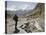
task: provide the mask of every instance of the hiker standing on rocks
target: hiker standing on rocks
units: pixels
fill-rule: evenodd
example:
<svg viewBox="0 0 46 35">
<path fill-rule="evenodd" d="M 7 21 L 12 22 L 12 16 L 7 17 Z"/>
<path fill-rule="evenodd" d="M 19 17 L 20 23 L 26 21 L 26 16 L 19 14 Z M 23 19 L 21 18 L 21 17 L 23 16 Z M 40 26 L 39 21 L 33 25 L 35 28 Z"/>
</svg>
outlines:
<svg viewBox="0 0 46 35">
<path fill-rule="evenodd" d="M 15 22 L 15 29 L 14 33 L 18 33 L 19 31 L 17 28 L 18 16 L 16 14 L 13 18 L 13 19 Z"/>
</svg>

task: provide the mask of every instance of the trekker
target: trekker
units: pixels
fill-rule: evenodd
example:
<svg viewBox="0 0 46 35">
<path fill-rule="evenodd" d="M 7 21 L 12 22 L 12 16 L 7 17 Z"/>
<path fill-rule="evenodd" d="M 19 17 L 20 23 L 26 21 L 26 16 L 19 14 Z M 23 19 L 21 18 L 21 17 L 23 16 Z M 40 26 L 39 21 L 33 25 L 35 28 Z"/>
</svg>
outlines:
<svg viewBox="0 0 46 35">
<path fill-rule="evenodd" d="M 14 33 L 18 33 L 19 31 L 17 28 L 18 17 L 15 13 L 15 17 L 14 15 L 13 19 L 15 22 L 15 29 Z"/>
</svg>

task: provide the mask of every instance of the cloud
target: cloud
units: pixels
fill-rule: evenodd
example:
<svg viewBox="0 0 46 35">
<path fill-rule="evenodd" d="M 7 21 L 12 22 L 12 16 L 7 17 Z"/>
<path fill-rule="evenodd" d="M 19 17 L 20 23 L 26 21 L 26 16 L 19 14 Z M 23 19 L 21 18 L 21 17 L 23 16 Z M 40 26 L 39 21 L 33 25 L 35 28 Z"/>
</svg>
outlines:
<svg viewBox="0 0 46 35">
<path fill-rule="evenodd" d="M 18 2 L 14 1 L 16 2 L 12 1 L 8 1 L 7 4 L 8 11 L 9 10 L 15 10 L 16 11 L 18 9 L 24 9 L 22 10 L 29 9 L 33 9 L 36 5 L 38 3 L 28 2 Z"/>
<path fill-rule="evenodd" d="M 10 10 L 10 12 L 8 12 L 8 14 L 13 15 L 17 14 L 17 15 L 23 15 L 25 13 L 29 12 L 29 10 L 31 10 L 35 8 L 35 6 L 37 5 L 37 3 L 33 3 L 33 2 L 17 2 L 17 1 L 7 1 L 7 10 Z M 26 11 L 25 11 L 26 10 Z M 30 12 L 31 12 L 31 11 Z"/>
</svg>

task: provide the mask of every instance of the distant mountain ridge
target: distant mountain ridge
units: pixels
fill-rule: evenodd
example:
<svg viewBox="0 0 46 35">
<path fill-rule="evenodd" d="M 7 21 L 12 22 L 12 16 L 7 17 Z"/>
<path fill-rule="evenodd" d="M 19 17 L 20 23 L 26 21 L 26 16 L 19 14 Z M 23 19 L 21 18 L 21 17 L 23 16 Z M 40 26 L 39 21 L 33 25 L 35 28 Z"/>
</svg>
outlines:
<svg viewBox="0 0 46 35">
<path fill-rule="evenodd" d="M 37 17 L 44 16 L 44 13 L 45 7 L 44 3 L 38 3 L 36 7 L 34 7 L 36 8 L 32 10 L 32 14 L 31 12 L 29 12 L 23 15 L 25 16 L 22 17 Z"/>
<path fill-rule="evenodd" d="M 26 10 L 20 9 L 21 10 L 12 11 L 8 10 L 7 13 L 8 14 L 12 16 L 16 15 L 15 14 L 19 16 L 17 17 L 31 17 L 31 16 L 35 17 L 36 15 L 39 16 L 40 16 L 42 12 L 44 15 L 44 3 L 38 3 L 34 9 L 32 10 L 28 10 L 24 9 Z M 39 14 L 38 15 L 38 13 L 39 13 Z"/>
</svg>

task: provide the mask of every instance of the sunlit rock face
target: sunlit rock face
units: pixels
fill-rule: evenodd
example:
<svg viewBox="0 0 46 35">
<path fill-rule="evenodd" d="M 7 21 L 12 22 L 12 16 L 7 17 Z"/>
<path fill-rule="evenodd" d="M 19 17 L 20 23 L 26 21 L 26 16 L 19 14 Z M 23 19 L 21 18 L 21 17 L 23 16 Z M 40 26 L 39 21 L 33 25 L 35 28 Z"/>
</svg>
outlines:
<svg viewBox="0 0 46 35">
<path fill-rule="evenodd" d="M 27 33 L 34 32 L 43 32 L 44 30 L 44 20 L 39 18 L 35 18 L 37 19 L 30 19 L 25 21 L 29 21 L 28 22 L 21 25 L 20 28 L 24 29 Z M 43 20 L 43 21 L 42 22 L 42 20 Z M 41 25 L 42 25 L 42 26 L 41 27 Z"/>
</svg>

